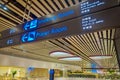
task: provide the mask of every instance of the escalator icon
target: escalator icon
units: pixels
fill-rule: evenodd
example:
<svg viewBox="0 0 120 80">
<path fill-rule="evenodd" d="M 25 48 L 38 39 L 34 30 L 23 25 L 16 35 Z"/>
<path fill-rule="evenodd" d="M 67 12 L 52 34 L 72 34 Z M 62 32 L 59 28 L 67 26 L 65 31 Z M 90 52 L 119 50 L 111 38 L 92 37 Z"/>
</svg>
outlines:
<svg viewBox="0 0 120 80">
<path fill-rule="evenodd" d="M 26 42 L 31 42 L 35 40 L 36 40 L 36 32 L 34 30 L 33 32 L 25 33 L 23 36 L 22 34 L 21 41 L 25 43 Z"/>
</svg>

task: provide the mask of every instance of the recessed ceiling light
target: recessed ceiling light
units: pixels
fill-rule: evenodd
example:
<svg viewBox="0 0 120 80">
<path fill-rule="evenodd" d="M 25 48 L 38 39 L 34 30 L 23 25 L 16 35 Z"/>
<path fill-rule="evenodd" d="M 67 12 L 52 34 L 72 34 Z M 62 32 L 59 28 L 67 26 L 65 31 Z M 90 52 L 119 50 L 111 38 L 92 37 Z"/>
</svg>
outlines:
<svg viewBox="0 0 120 80">
<path fill-rule="evenodd" d="M 55 57 L 63 57 L 74 56 L 73 54 L 63 51 L 52 51 L 54 52 L 50 52 L 50 56 Z"/>
<path fill-rule="evenodd" d="M 7 7 L 3 7 L 4 10 L 8 10 Z"/>
<path fill-rule="evenodd" d="M 112 56 L 107 55 L 109 56 L 105 55 L 107 56 L 103 55 L 104 56 L 92 56 L 89 58 L 97 60 L 104 59 L 112 58 Z"/>
<path fill-rule="evenodd" d="M 79 57 L 64 57 L 66 58 L 61 58 L 58 60 L 70 61 L 79 61 L 83 60 Z"/>
</svg>

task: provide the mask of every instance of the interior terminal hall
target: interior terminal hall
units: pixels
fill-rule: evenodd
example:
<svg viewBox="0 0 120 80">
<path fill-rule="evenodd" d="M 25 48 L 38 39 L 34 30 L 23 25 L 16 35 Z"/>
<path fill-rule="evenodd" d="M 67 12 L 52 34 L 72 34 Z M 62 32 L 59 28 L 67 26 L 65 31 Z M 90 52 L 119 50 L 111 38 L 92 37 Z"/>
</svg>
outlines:
<svg viewBox="0 0 120 80">
<path fill-rule="evenodd" d="M 0 0 L 0 80 L 120 80 L 120 0 Z"/>
</svg>

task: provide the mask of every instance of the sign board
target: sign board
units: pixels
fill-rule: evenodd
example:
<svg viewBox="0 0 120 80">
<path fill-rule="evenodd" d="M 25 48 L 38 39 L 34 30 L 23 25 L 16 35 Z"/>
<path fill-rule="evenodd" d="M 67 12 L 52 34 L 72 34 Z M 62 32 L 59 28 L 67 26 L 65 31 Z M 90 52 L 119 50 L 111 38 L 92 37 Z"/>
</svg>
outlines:
<svg viewBox="0 0 120 80">
<path fill-rule="evenodd" d="M 17 45 L 25 43 L 40 41 L 45 40 L 58 38 L 70 36 L 74 35 L 78 35 L 88 33 L 95 31 L 106 29 L 118 28 L 120 25 L 120 7 L 117 7 L 110 9 L 95 13 L 87 15 L 80 17 L 70 20 L 56 24 L 48 26 L 50 27 L 41 28 L 31 31 L 24 33 L 22 33 L 18 35 L 11 37 L 10 37 L 0 40 L 0 48 L 10 46 Z M 38 28 L 40 26 L 39 24 Z M 115 12 L 117 13 L 112 13 Z"/>
<path fill-rule="evenodd" d="M 51 25 L 58 24 L 65 21 L 80 17 L 86 15 L 100 11 L 110 8 L 114 7 L 119 5 L 119 1 L 117 0 L 87 0 L 83 2 L 82 2 L 78 5 L 72 6 L 74 7 L 67 8 L 49 15 L 39 18 L 38 18 L 34 20 L 32 20 L 23 24 L 21 24 L 12 29 L 4 30 L 6 31 L 0 32 L 1 37 L 0 35 L 0 38 L 1 40 L 5 38 L 17 35 L 23 33 L 33 31 L 37 29 L 39 29 L 45 27 L 49 27 Z"/>
</svg>

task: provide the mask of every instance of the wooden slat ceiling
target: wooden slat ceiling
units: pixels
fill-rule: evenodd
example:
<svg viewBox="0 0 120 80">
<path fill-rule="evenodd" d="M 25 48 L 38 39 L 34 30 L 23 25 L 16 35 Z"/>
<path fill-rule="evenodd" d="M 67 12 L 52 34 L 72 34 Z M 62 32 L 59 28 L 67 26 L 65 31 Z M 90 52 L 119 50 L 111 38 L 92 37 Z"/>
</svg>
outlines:
<svg viewBox="0 0 120 80">
<path fill-rule="evenodd" d="M 72 36 L 67 37 L 63 38 L 46 41 L 33 43 L 25 45 L 16 46 L 8 48 L 5 48 L 0 50 L 1 51 L 0 53 L 5 54 L 22 57 L 35 59 L 39 60 L 43 60 L 57 62 L 70 64 L 79 65 L 82 67 L 89 67 L 91 66 L 86 66 L 82 64 L 89 64 L 92 62 L 96 62 L 99 66 L 104 67 L 112 68 L 113 67 L 118 67 L 117 63 L 116 54 L 114 43 L 114 39 L 115 29 L 110 29 L 112 30 L 108 30 L 91 33 L 87 34 Z M 0 31 L 6 30 L 6 29 L 14 27 L 17 25 L 36 18 L 50 14 L 63 9 L 80 3 L 82 1 L 80 0 L 0 0 L 0 5 L 3 5 L 7 7 L 8 9 L 9 10 L 5 10 L 1 8 L 0 9 Z M 72 62 L 60 61 L 55 58 L 49 56 L 49 52 L 54 51 L 56 50 L 61 50 L 70 52 L 76 55 L 81 57 L 84 60 L 77 62 Z M 112 55 L 112 58 L 108 59 L 98 60 L 93 60 L 88 57 L 94 55 Z"/>
</svg>

